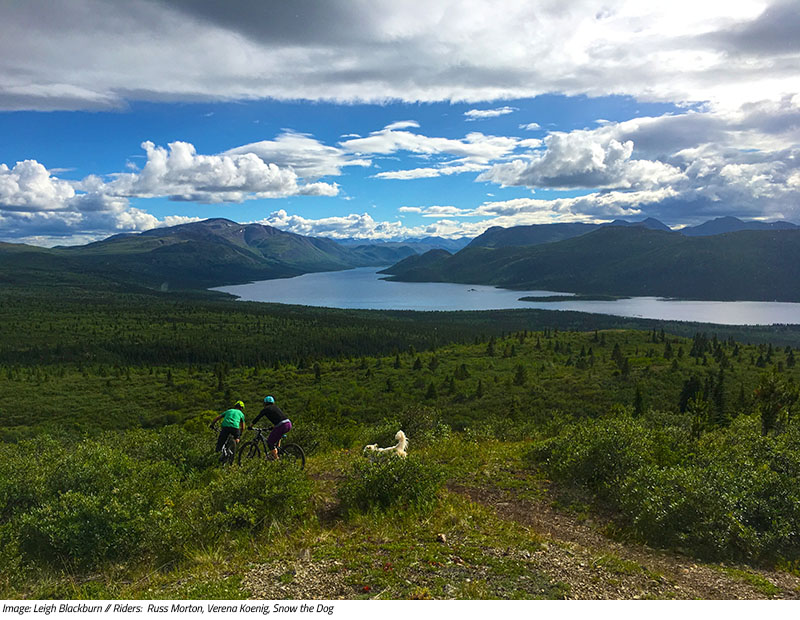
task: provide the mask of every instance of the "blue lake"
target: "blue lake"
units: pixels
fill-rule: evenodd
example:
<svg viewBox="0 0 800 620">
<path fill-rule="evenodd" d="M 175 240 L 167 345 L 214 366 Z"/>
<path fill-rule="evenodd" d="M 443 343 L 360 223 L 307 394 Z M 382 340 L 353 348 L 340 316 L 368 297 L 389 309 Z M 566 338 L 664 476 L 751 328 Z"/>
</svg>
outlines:
<svg viewBox="0 0 800 620">
<path fill-rule="evenodd" d="M 653 297 L 640 297 L 610 301 L 522 302 L 519 297 L 564 294 L 552 291 L 513 291 L 489 286 L 442 283 L 412 283 L 383 281 L 378 268 L 369 268 L 308 274 L 292 278 L 268 280 L 212 289 L 236 295 L 241 300 L 339 308 L 438 311 L 535 308 L 551 310 L 569 310 L 629 317 L 739 325 L 800 324 L 800 303 L 736 301 L 732 302 L 672 300 Z"/>
</svg>

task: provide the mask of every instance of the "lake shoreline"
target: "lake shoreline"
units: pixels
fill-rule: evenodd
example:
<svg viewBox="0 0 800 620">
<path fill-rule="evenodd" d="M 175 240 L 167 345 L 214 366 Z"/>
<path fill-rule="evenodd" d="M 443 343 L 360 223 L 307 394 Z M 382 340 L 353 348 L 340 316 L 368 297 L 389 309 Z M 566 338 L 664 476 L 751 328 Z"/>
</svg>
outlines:
<svg viewBox="0 0 800 620">
<path fill-rule="evenodd" d="M 402 282 L 383 278 L 375 266 L 337 271 L 308 273 L 300 276 L 218 287 L 209 290 L 235 295 L 240 301 L 248 301 L 346 309 L 430 311 L 475 311 L 533 309 L 560 310 L 617 316 L 627 318 L 743 326 L 800 325 L 800 303 L 788 302 L 687 300 L 656 297 L 622 297 L 606 295 L 577 295 L 560 291 L 522 291 L 483 285 L 429 282 Z"/>
</svg>

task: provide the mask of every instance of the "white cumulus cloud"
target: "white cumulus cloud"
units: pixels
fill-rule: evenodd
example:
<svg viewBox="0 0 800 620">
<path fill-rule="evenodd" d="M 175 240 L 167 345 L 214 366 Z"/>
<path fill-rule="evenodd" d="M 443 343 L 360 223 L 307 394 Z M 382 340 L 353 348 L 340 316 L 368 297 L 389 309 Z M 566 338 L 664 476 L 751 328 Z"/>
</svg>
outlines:
<svg viewBox="0 0 800 620">
<path fill-rule="evenodd" d="M 334 239 L 351 238 L 364 238 L 385 239 L 394 238 L 401 234 L 404 228 L 401 222 L 375 221 L 368 213 L 328 217 L 316 219 L 306 218 L 299 215 L 291 215 L 282 209 L 272 213 L 266 218 L 257 222 L 301 235 L 330 237 Z"/>
<path fill-rule="evenodd" d="M 226 151 L 225 155 L 235 156 L 253 154 L 259 157 L 264 163 L 292 169 L 300 178 L 312 180 L 327 176 L 340 176 L 343 167 L 350 166 L 367 167 L 372 163 L 368 160 L 355 158 L 349 153 L 339 148 L 326 145 L 308 135 L 289 131 L 285 131 L 273 140 L 265 140 L 240 146 Z"/>
<path fill-rule="evenodd" d="M 34 160 L 26 160 L 18 163 L 11 169 L 5 164 L 0 164 L 0 211 L 51 211 L 64 209 L 69 201 L 75 197 L 75 190 L 70 183 L 52 176 L 45 166 Z"/>
<path fill-rule="evenodd" d="M 614 138 L 608 139 L 588 131 L 577 131 L 569 133 L 553 132 L 544 139 L 546 150 L 529 160 L 515 160 L 511 162 L 498 164 L 479 176 L 477 180 L 494 182 L 506 186 L 525 186 L 533 188 L 542 187 L 562 189 L 579 188 L 641 188 L 652 187 L 677 180 L 682 174 L 678 168 L 658 161 L 632 159 L 634 145 L 633 141 L 620 142 Z"/>
<path fill-rule="evenodd" d="M 462 139 L 432 137 L 407 131 L 384 128 L 365 137 L 347 140 L 340 143 L 341 147 L 353 153 L 386 155 L 404 151 L 426 156 L 437 155 L 446 155 L 464 158 L 477 163 L 484 163 L 501 158 L 512 151 L 517 147 L 519 140 L 512 137 L 486 135 L 479 132 L 470 133 Z"/>
<path fill-rule="evenodd" d="M 198 219 L 173 216 L 161 220 L 142 210 L 131 206 L 126 198 L 109 193 L 109 186 L 98 177 L 90 176 L 80 181 L 70 181 L 58 178 L 42 164 L 34 160 L 25 160 L 10 168 L 5 164 L 0 164 L 0 239 L 40 245 L 79 244 L 97 240 L 119 232 L 141 231 L 160 226 Z"/>
<path fill-rule="evenodd" d="M 387 171 L 374 174 L 375 178 L 402 180 L 411 180 L 423 178 L 431 178 L 471 172 L 476 172 L 486 169 L 486 165 L 466 163 L 465 164 L 447 165 L 447 164 L 436 167 L 426 167 L 393 171 Z"/>
<path fill-rule="evenodd" d="M 172 199 L 208 203 L 235 202 L 259 198 L 273 198 L 297 195 L 337 195 L 338 187 L 334 184 L 323 183 L 303 184 L 298 182 L 298 176 L 292 169 L 280 167 L 273 163 L 267 163 L 253 152 L 212 155 L 199 155 L 192 144 L 178 141 L 170 143 L 167 150 L 148 141 L 141 144 L 147 155 L 147 162 L 140 173 L 120 173 L 109 185 L 109 191 L 117 195 L 129 197 L 144 197 L 167 196 Z"/>
<path fill-rule="evenodd" d="M 518 110 L 516 108 L 508 106 L 502 106 L 504 107 L 489 109 L 472 109 L 465 112 L 464 115 L 471 121 L 497 117 L 513 113 Z"/>
</svg>

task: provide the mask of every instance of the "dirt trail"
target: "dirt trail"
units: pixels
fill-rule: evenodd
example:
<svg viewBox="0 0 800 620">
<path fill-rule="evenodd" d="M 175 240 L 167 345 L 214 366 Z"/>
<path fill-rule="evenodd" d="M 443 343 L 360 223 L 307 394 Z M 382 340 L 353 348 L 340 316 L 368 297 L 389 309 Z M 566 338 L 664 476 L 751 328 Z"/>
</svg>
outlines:
<svg viewBox="0 0 800 620">
<path fill-rule="evenodd" d="M 567 598 L 584 600 L 603 599 L 800 599 L 800 578 L 785 572 L 760 570 L 743 566 L 731 567 L 702 563 L 680 554 L 651 548 L 644 545 L 614 540 L 603 534 L 609 519 L 595 514 L 584 520 L 572 513 L 553 508 L 546 489 L 543 499 L 521 499 L 511 491 L 491 487 L 450 484 L 448 490 L 492 510 L 499 519 L 516 522 L 544 541 L 539 550 L 531 554 L 524 550 L 522 559 L 532 572 L 544 575 L 549 581 L 567 584 Z M 351 598 L 360 593 L 347 580 L 347 573 L 339 561 L 313 559 L 310 548 L 304 556 L 294 561 L 254 565 L 244 577 L 243 584 L 252 591 L 255 598 L 305 598 L 324 599 Z M 338 519 L 338 503 L 331 501 L 318 506 L 318 514 L 323 523 Z M 313 476 L 318 482 L 335 486 L 342 476 L 326 474 Z M 480 580 L 486 576 L 479 571 L 469 575 L 470 567 L 460 566 L 461 576 Z M 516 554 L 513 549 L 484 549 L 484 553 Z"/>
<path fill-rule="evenodd" d="M 570 585 L 569 598 L 588 599 L 676 598 L 683 599 L 800 599 L 800 579 L 788 573 L 740 567 L 727 571 L 720 566 L 698 563 L 687 557 L 635 544 L 617 542 L 603 535 L 600 530 L 604 524 L 596 517 L 591 521 L 581 522 L 576 516 L 554 509 L 547 500 L 521 500 L 510 493 L 495 489 L 452 486 L 450 490 L 469 497 L 473 501 L 492 508 L 500 518 L 523 524 L 545 539 L 542 549 L 533 556 L 534 567 L 551 578 Z"/>
</svg>

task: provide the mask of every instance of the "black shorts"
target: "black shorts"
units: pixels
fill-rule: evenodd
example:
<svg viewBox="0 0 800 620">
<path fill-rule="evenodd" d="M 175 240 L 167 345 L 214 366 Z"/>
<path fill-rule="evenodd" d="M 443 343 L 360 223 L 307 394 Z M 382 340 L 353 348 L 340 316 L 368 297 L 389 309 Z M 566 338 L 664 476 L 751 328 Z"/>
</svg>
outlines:
<svg viewBox="0 0 800 620">
<path fill-rule="evenodd" d="M 232 436 L 236 439 L 239 439 L 241 435 L 241 429 L 232 427 L 225 427 L 223 426 L 220 431 L 216 447 L 216 451 L 220 452 L 227 441 L 228 437 Z"/>
</svg>

